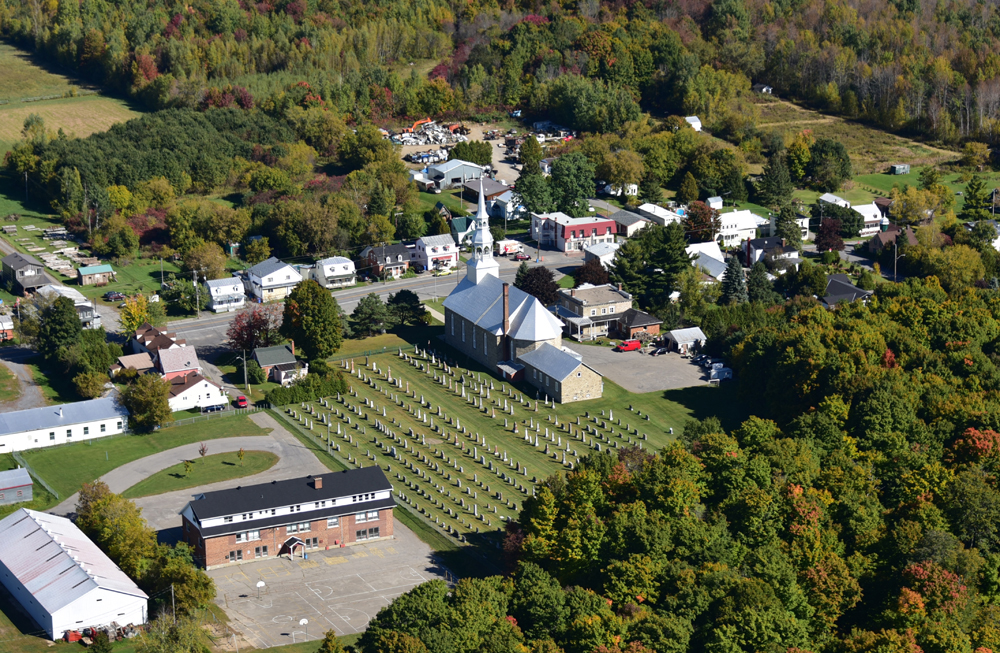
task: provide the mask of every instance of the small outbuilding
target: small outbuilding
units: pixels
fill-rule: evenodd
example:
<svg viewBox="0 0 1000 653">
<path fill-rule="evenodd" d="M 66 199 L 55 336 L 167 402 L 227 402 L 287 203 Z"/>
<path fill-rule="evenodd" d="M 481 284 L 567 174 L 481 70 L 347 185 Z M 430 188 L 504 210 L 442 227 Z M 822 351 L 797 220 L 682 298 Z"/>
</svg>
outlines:
<svg viewBox="0 0 1000 653">
<path fill-rule="evenodd" d="M 910 164 L 895 164 L 890 166 L 890 175 L 904 175 L 910 173 Z"/>
<path fill-rule="evenodd" d="M 714 196 L 707 199 L 706 203 L 710 209 L 721 210 L 724 205 L 723 198 L 720 196 Z"/>
<path fill-rule="evenodd" d="M 107 284 L 115 279 L 115 273 L 111 265 L 106 264 L 89 266 L 78 268 L 78 284 L 82 286 L 93 285 L 98 286 L 102 286 Z"/>
<path fill-rule="evenodd" d="M 7 505 L 24 502 L 31 501 L 33 497 L 33 481 L 27 471 L 19 466 L 18 468 L 4 471 L 0 471 L 0 505 Z"/>
<path fill-rule="evenodd" d="M 694 130 L 699 132 L 702 131 L 702 123 L 698 116 L 689 116 L 684 118 L 684 121 L 691 126 Z"/>
<path fill-rule="evenodd" d="M 696 327 L 691 328 L 677 329 L 668 332 L 665 338 L 670 349 L 675 350 L 683 354 L 689 354 L 706 344 L 707 338 L 700 328 Z"/>
</svg>

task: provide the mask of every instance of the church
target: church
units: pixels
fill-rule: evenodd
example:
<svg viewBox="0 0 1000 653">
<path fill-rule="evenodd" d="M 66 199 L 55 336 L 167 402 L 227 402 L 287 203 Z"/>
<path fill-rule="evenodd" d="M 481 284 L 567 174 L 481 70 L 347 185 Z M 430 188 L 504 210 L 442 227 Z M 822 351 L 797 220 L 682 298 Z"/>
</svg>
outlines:
<svg viewBox="0 0 1000 653">
<path fill-rule="evenodd" d="M 493 257 L 493 243 L 483 194 L 479 193 L 479 204 L 471 236 L 472 257 L 468 260 L 466 275 L 444 302 L 445 316 L 445 342 L 491 370 L 510 380 L 527 380 L 541 393 L 561 403 L 597 398 L 603 393 L 603 377 L 584 363 L 578 354 L 562 347 L 563 324 L 538 299 L 500 280 L 498 263 Z"/>
</svg>

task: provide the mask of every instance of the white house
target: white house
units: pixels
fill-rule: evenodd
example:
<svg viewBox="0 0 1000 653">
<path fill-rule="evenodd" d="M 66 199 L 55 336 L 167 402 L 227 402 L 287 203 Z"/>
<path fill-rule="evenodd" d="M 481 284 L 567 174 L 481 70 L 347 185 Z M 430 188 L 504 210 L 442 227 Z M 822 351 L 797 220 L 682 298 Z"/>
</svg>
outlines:
<svg viewBox="0 0 1000 653">
<path fill-rule="evenodd" d="M 646 203 L 639 206 L 637 210 L 640 215 L 647 218 L 653 222 L 662 226 L 677 222 L 681 222 L 684 214 L 683 208 L 676 212 L 651 203 Z"/>
<path fill-rule="evenodd" d="M 721 196 L 714 196 L 708 198 L 705 203 L 707 204 L 709 208 L 716 210 L 722 210 L 724 206 L 723 200 Z"/>
<path fill-rule="evenodd" d="M 0 581 L 22 608 L 53 641 L 62 637 L 66 631 L 90 627 L 103 627 L 115 622 L 122 625 L 147 623 L 148 596 L 69 519 L 22 508 L 0 520 Z"/>
<path fill-rule="evenodd" d="M 0 413 L 0 454 L 98 438 L 126 432 L 128 420 L 128 411 L 118 403 L 116 397 L 106 397 L 59 405 L 42 407 L 4 413 Z"/>
<path fill-rule="evenodd" d="M 207 280 L 205 284 L 209 297 L 208 308 L 216 313 L 227 312 L 244 308 L 246 298 L 243 285 L 239 278 L 231 276 L 227 278 Z"/>
<path fill-rule="evenodd" d="M 744 262 L 747 267 L 751 267 L 755 263 L 762 260 L 769 253 L 775 261 L 784 260 L 790 262 L 783 265 L 798 265 L 798 250 L 790 245 L 786 245 L 783 238 L 776 237 L 758 238 L 747 240 L 745 248 L 746 257 Z"/>
<path fill-rule="evenodd" d="M 818 202 L 837 205 L 846 208 L 850 208 L 850 203 L 840 197 L 830 193 L 825 193 L 818 198 Z"/>
<path fill-rule="evenodd" d="M 281 300 L 287 297 L 295 286 L 302 281 L 302 276 L 295 268 L 274 257 L 270 258 L 248 269 L 244 281 L 247 292 L 255 301 L 262 302 Z"/>
<path fill-rule="evenodd" d="M 699 132 L 702 131 L 702 124 L 700 120 L 697 116 L 689 116 L 684 118 L 685 122 L 691 126 L 694 130 Z"/>
<path fill-rule="evenodd" d="M 84 329 L 96 329 L 102 326 L 101 317 L 96 310 L 94 302 L 74 288 L 58 284 L 50 284 L 38 288 L 35 292 L 40 296 L 52 301 L 60 297 L 64 297 L 71 300 L 82 323 Z"/>
<path fill-rule="evenodd" d="M 335 256 L 318 261 L 314 270 L 314 279 L 322 286 L 326 288 L 336 288 L 355 285 L 356 281 L 356 267 L 354 261 L 348 258 L 340 256 Z"/>
<path fill-rule="evenodd" d="M 867 204 L 852 205 L 851 208 L 863 217 L 864 223 L 859 235 L 862 237 L 872 236 L 879 232 L 882 219 L 882 213 L 878 206 L 874 202 Z"/>
<path fill-rule="evenodd" d="M 991 241 L 992 246 L 996 251 L 1000 251 L 1000 224 L 995 220 L 988 220 L 984 222 L 992 227 L 994 231 L 994 237 Z M 971 232 L 976 227 L 977 223 L 975 222 L 967 222 L 963 224 L 967 232 Z"/>
<path fill-rule="evenodd" d="M 808 238 L 809 232 L 809 217 L 797 213 L 795 220 L 801 231 L 801 238 L 804 240 Z M 778 216 L 774 213 L 769 220 L 769 236 L 777 236 L 777 224 Z"/>
<path fill-rule="evenodd" d="M 600 190 L 605 194 L 617 197 L 623 195 L 623 189 L 619 186 L 615 186 L 611 184 L 607 184 Z M 633 183 L 625 184 L 624 193 L 625 196 L 634 196 L 638 195 L 638 185 Z"/>
<path fill-rule="evenodd" d="M 552 165 L 556 159 L 556 157 L 550 157 L 541 160 L 539 164 L 543 176 L 547 176 L 551 175 L 552 169 Z"/>
<path fill-rule="evenodd" d="M 561 212 L 551 213 L 532 213 L 531 236 L 541 245 L 553 245 L 558 251 L 582 251 L 584 247 L 603 242 L 615 242 L 616 222 L 610 218 L 596 217 L 573 218 Z"/>
<path fill-rule="evenodd" d="M 228 397 L 220 386 L 204 378 L 201 374 L 197 373 L 171 379 L 170 395 L 168 401 L 171 411 L 175 412 L 197 408 L 205 408 L 228 404 Z"/>
<path fill-rule="evenodd" d="M 473 163 L 456 159 L 427 167 L 428 177 L 439 185 L 441 189 L 460 187 L 467 181 L 481 178 L 483 174 L 483 168 Z"/>
<path fill-rule="evenodd" d="M 523 210 L 514 191 L 508 190 L 490 202 L 489 208 L 491 217 L 501 220 L 514 220 L 519 219 L 520 214 Z"/>
<path fill-rule="evenodd" d="M 685 250 L 686 254 L 691 257 L 691 264 L 713 278 L 717 281 L 721 281 L 723 279 L 727 266 L 724 256 L 717 242 L 713 241 L 696 243 L 687 246 Z"/>
<path fill-rule="evenodd" d="M 620 246 L 618 243 L 605 242 L 587 246 L 583 249 L 585 262 L 594 259 L 598 259 L 607 270 L 614 266 L 614 257 Z"/>
<path fill-rule="evenodd" d="M 426 236 L 417 239 L 415 246 L 410 252 L 410 266 L 419 265 L 424 269 L 435 270 L 458 268 L 459 250 L 450 234 Z"/>
<path fill-rule="evenodd" d="M 721 228 L 717 240 L 725 247 L 739 246 L 744 241 L 756 237 L 758 225 L 757 217 L 750 210 L 739 210 L 720 214 Z"/>
<path fill-rule="evenodd" d="M 708 339 L 699 327 L 693 327 L 669 331 L 664 338 L 668 343 L 668 347 L 674 349 L 683 354 L 690 353 L 696 348 L 703 346 Z"/>
</svg>

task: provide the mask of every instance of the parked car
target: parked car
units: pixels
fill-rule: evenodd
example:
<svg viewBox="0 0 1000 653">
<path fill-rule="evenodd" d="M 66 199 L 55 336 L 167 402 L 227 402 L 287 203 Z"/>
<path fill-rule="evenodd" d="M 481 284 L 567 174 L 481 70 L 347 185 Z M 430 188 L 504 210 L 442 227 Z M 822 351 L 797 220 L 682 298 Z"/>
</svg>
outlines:
<svg viewBox="0 0 1000 653">
<path fill-rule="evenodd" d="M 126 297 L 123 293 L 116 291 L 109 291 L 102 296 L 107 301 L 118 301 L 122 300 Z"/>
<path fill-rule="evenodd" d="M 625 340 L 616 347 L 616 351 L 622 352 L 631 351 L 636 351 L 640 349 L 642 345 L 639 340 Z"/>
<path fill-rule="evenodd" d="M 530 260 L 531 257 L 528 254 L 521 252 L 514 256 L 514 260 L 517 261 L 525 261 Z"/>
<path fill-rule="evenodd" d="M 669 352 L 668 348 L 662 347 L 660 347 L 651 352 L 650 356 L 657 356 L 661 355 L 666 354 Z"/>
<path fill-rule="evenodd" d="M 435 277 L 446 276 L 452 274 L 452 270 L 449 268 L 444 268 L 446 269 L 437 270 L 434 274 Z"/>
<path fill-rule="evenodd" d="M 248 401 L 245 395 L 239 395 L 234 401 L 234 405 L 238 408 L 244 408 L 248 407 Z"/>
<path fill-rule="evenodd" d="M 202 408 L 202 413 L 209 413 L 222 411 L 226 409 L 226 405 L 221 403 L 220 405 L 208 406 Z"/>
</svg>

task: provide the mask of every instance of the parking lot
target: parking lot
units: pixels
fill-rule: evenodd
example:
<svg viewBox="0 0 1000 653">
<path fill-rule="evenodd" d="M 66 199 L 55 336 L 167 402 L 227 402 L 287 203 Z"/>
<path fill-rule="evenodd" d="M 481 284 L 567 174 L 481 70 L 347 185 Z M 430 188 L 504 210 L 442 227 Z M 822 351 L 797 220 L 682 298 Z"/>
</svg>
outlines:
<svg viewBox="0 0 1000 653">
<path fill-rule="evenodd" d="M 585 345 L 564 339 L 563 344 L 581 354 L 585 363 L 607 378 L 631 392 L 638 393 L 647 393 L 708 384 L 707 376 L 701 368 L 675 352 L 654 357 L 634 351 L 628 352 L 617 352 L 608 346 Z"/>
<path fill-rule="evenodd" d="M 394 526 L 395 538 L 333 550 L 309 552 L 308 559 L 273 558 L 209 571 L 219 590 L 215 601 L 224 608 L 231 621 L 230 625 L 242 634 L 245 642 L 257 648 L 265 648 L 309 640 L 318 640 L 332 627 L 340 635 L 362 632 L 373 617 L 396 597 L 429 580 L 445 578 L 445 570 L 433 561 L 431 549 L 397 521 Z M 258 599 L 257 581 L 265 582 Z M 302 619 L 308 619 L 308 625 L 299 625 Z"/>
</svg>

